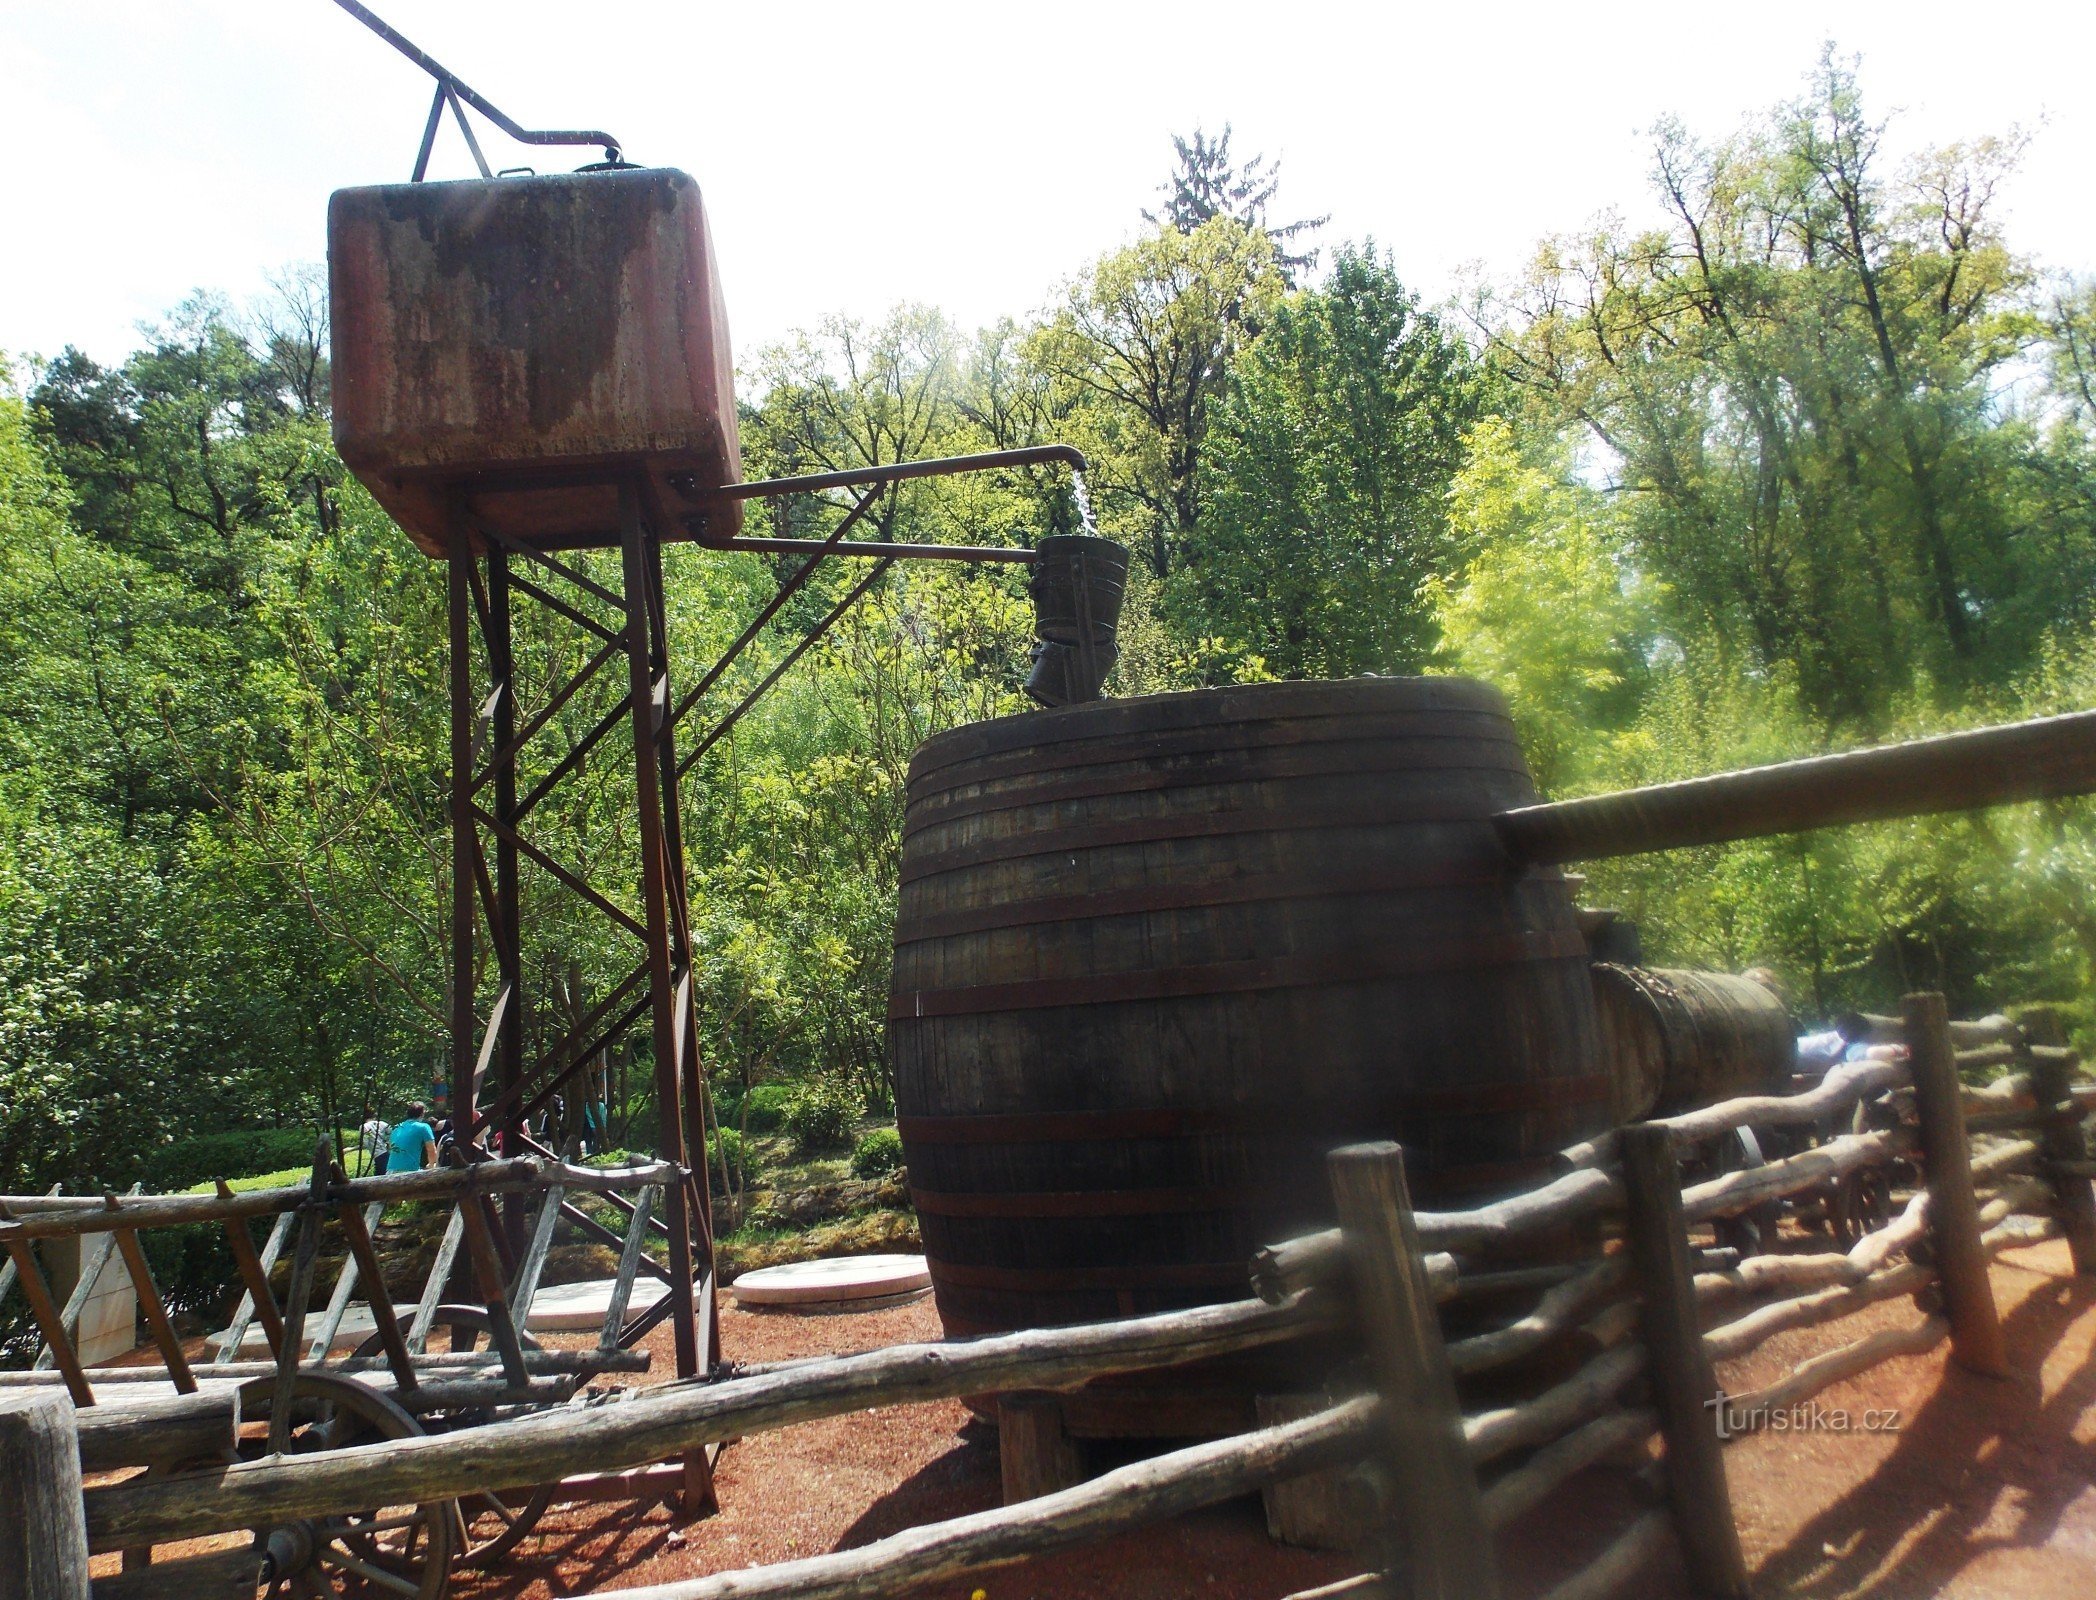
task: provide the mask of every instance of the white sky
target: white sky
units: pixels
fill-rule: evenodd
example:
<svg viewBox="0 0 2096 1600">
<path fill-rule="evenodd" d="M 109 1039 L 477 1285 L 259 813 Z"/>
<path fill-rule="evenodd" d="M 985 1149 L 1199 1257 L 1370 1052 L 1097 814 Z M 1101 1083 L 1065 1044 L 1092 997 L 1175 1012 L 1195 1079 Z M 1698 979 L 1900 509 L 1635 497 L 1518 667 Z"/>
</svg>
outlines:
<svg viewBox="0 0 2096 1600">
<path fill-rule="evenodd" d="M 1644 209 L 1649 124 L 1672 111 L 1710 135 L 1797 91 L 1824 38 L 1863 56 L 1864 91 L 1902 148 L 2024 127 L 2033 141 L 2008 200 L 2011 241 L 2053 269 L 2096 267 L 2096 217 L 2087 178 L 2096 150 L 2095 5 L 1898 3 L 1363 5 L 1068 0 L 1050 7 L 1006 3 L 558 4 L 543 0 L 376 0 L 373 8 L 524 124 L 609 127 L 636 160 L 692 171 L 712 210 L 736 345 L 744 353 L 835 310 L 871 318 L 904 299 L 941 305 L 966 325 L 1035 308 L 1084 261 L 1132 236 L 1170 163 L 1169 132 L 1234 122 L 1237 150 L 1284 157 L 1283 216 L 1331 212 L 1328 240 L 1374 236 L 1429 299 L 1449 293 L 1466 261 L 1510 275 L 1542 233 L 1575 226 L 1601 208 Z M 0 0 L 0 96 L 10 148 L 0 168 L 0 351 L 53 353 L 70 341 L 107 360 L 133 347 L 136 328 L 200 285 L 247 297 L 271 267 L 323 257 L 326 194 L 338 186 L 405 179 L 428 104 L 430 82 L 327 0 Z M 471 173 L 457 130 L 446 127 L 433 176 Z M 535 159 L 483 128 L 496 165 Z M 590 158 L 549 151 L 536 159 L 550 171 Z"/>
</svg>

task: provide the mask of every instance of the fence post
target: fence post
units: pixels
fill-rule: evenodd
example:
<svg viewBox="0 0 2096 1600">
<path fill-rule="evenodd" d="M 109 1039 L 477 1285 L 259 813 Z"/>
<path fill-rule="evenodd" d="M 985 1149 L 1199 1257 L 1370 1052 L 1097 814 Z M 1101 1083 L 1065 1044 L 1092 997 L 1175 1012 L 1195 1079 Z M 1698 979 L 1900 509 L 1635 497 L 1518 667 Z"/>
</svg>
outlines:
<svg viewBox="0 0 2096 1600">
<path fill-rule="evenodd" d="M 1640 1300 L 1640 1324 L 1665 1440 L 1665 1479 L 1674 1524 L 1692 1584 L 1705 1595 L 1746 1597 L 1749 1584 L 1732 1508 L 1715 1405 L 1724 1403 L 1702 1340 L 1677 1163 L 1667 1128 L 1643 1122 L 1619 1129 L 1618 1144 L 1626 1196 L 1629 1257 Z"/>
<path fill-rule="evenodd" d="M 2058 1221 L 2068 1241 L 2076 1274 L 2096 1276 L 2096 1192 L 2088 1179 L 2060 1169 L 2060 1162 L 2086 1162 L 2088 1150 L 2079 1109 L 2073 1103 L 2070 1087 L 2072 1070 L 2067 1061 L 2056 1057 L 2038 1058 L 2030 1049 L 2031 1045 L 2063 1046 L 2067 1039 L 2057 1013 L 2050 1006 L 2031 1006 L 2019 1012 L 2018 1021 L 2023 1037 L 2019 1049 L 2029 1074 L 2036 1104 L 2046 1119 L 2039 1131 L 2044 1174 L 2054 1191 Z"/>
<path fill-rule="evenodd" d="M 1492 1600 L 1498 1589 L 1492 1548 L 1431 1288 L 1417 1236 L 1399 1145 L 1385 1142 L 1335 1149 L 1327 1161 L 1347 1253 L 1360 1323 L 1382 1401 L 1384 1466 L 1388 1467 L 1399 1526 L 1384 1531 L 1392 1593 L 1414 1600 Z"/>
<path fill-rule="evenodd" d="M 48 1389 L 0 1390 L 0 1600 L 89 1600 L 89 1565 L 74 1405 L 68 1395 Z"/>
<path fill-rule="evenodd" d="M 1928 1220 L 1936 1267 L 1952 1332 L 1952 1353 L 1959 1364 L 1975 1372 L 1997 1377 L 2007 1375 L 2005 1344 L 1991 1288 L 1988 1257 L 1982 1246 L 1962 1101 L 1945 999 L 1939 992 L 1919 992 L 1903 997 L 1902 1015 L 1915 1091 L 1926 1186 L 1929 1195 Z"/>
</svg>

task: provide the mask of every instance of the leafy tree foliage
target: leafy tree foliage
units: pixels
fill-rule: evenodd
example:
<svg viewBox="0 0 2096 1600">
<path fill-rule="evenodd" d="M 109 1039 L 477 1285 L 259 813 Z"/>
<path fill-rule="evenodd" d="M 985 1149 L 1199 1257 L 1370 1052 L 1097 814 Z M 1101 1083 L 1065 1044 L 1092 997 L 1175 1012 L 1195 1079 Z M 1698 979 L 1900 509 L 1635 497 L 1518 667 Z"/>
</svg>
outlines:
<svg viewBox="0 0 2096 1600">
<path fill-rule="evenodd" d="M 1654 136 L 1655 219 L 1549 238 L 1519 282 L 1480 299 L 1465 343 L 1372 246 L 1337 249 L 1321 276 L 1294 243 L 1317 223 L 1275 224 L 1275 169 L 1197 132 L 1145 233 L 1082 268 L 1046 313 L 970 332 L 919 306 L 868 324 L 834 319 L 755 357 L 744 385 L 746 467 L 763 476 L 1070 439 L 1089 454 L 1100 527 L 1135 547 L 1116 689 L 1137 694 L 1260 677 L 1463 670 L 1502 686 L 1547 791 L 1586 792 L 2096 701 L 2096 286 L 2038 276 L 2004 237 L 1997 198 L 2016 146 L 1982 140 L 1895 168 L 1849 67 L 1829 56 L 1803 96 L 1723 139 L 1667 123 Z M 247 311 L 198 295 L 108 368 L 75 351 L 0 378 L 0 1190 L 171 1173 L 199 1135 L 335 1126 L 416 1091 L 445 1058 L 446 638 L 439 575 L 345 475 L 328 442 L 325 295 L 306 269 Z M 721 1099 L 760 1126 L 808 1083 L 855 1112 L 890 1102 L 882 1038 L 906 762 L 923 738 L 958 723 L 1018 712 L 1030 610 L 1014 569 L 899 565 L 691 770 L 686 825 L 703 1037 Z M 1804 1011 L 1940 984 L 1960 1010 L 2049 997 L 2096 1025 L 2096 836 L 2088 803 L 2061 803 L 1605 864 L 1589 891 L 1635 916 L 1660 961 L 1781 967 Z M 860 524 L 873 539 L 1024 543 L 1077 526 L 1063 476 L 1040 468 L 894 486 Z M 529 1047 L 565 1036 L 630 959 L 615 930 L 529 868 L 523 882 Z M 785 558 L 670 550 L 667 617 L 680 677 L 713 658 L 777 589 Z M 593 762 L 533 815 L 539 840 L 622 901 L 634 846 L 618 763 Z M 840 562 L 793 597 L 679 732 L 692 750 L 866 570 Z M 537 705 L 591 648 L 526 608 L 516 645 L 519 698 Z M 615 672 L 573 697 L 527 747 L 525 782 L 548 773 L 620 699 Z M 617 1139 L 645 1140 L 653 1116 L 643 1038 L 600 1064 Z M 819 536 L 853 503 L 842 495 L 771 503 L 772 532 Z M 724 1191 L 743 1186 L 720 1139 Z"/>
<path fill-rule="evenodd" d="M 1219 216 L 1232 218 L 1248 230 L 1264 233 L 1275 247 L 1275 264 L 1290 287 L 1316 263 L 1317 251 L 1289 254 L 1289 247 L 1303 235 L 1316 232 L 1330 221 L 1329 215 L 1276 224 L 1267 215 L 1280 189 L 1279 164 L 1258 153 L 1237 164 L 1230 152 L 1232 129 L 1227 122 L 1220 135 L 1213 138 L 1197 127 L 1191 139 L 1175 134 L 1172 139 L 1178 166 L 1160 189 L 1166 200 L 1159 212 L 1144 211 L 1144 221 L 1189 234 Z"/>
<path fill-rule="evenodd" d="M 1168 613 L 1184 634 L 1223 641 L 1283 678 L 1417 671 L 1430 655 L 1434 639 L 1423 586 L 1451 562 L 1447 491 L 1462 458 L 1463 430 L 1481 409 L 1485 384 L 1466 350 L 1403 288 L 1390 261 L 1370 251 L 1341 250 L 1326 284 L 1284 298 L 1238 361 L 1209 428 L 1201 531 L 1187 541 L 1169 593 Z"/>
</svg>

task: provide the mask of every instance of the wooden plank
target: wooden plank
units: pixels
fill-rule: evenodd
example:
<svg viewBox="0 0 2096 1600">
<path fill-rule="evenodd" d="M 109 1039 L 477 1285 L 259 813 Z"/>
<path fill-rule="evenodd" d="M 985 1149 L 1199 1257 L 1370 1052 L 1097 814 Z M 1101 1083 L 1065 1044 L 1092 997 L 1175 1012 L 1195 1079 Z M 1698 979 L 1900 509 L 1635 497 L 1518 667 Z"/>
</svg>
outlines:
<svg viewBox="0 0 2096 1600">
<path fill-rule="evenodd" d="M 2080 1109 L 2073 1100 L 2070 1064 L 2056 1056 L 2040 1060 L 2031 1046 L 2065 1044 L 2065 1031 L 2056 1012 L 2050 1007 L 2030 1007 L 2022 1013 L 2023 1028 L 2019 1040 L 2036 1104 L 2048 1115 L 2039 1137 L 2045 1174 L 2052 1187 L 2058 1217 L 2077 1275 L 2096 1275 L 2096 1189 L 2085 1172 L 2075 1172 L 2073 1164 L 2087 1162 L 2088 1148 Z"/>
<path fill-rule="evenodd" d="M 0 1600 L 88 1600 L 89 1564 L 74 1403 L 64 1395 L 49 1390 L 0 1393 Z"/>
<path fill-rule="evenodd" d="M 528 1326 L 530 1311 L 552 1242 L 566 1191 L 560 1185 L 545 1190 L 525 1254 L 511 1283 L 508 1298 L 513 1317 L 523 1326 Z"/>
<path fill-rule="evenodd" d="M 162 1562 L 93 1580 L 90 1600 L 253 1600 L 259 1589 L 266 1549 L 249 1546 Z"/>
<path fill-rule="evenodd" d="M 618 1346 L 644 1246 L 655 1190 L 642 1190 L 634 1208 L 621 1249 L 620 1262 L 600 1334 L 600 1347 L 610 1349 Z"/>
<path fill-rule="evenodd" d="M 1084 1479 L 1081 1450 L 1064 1425 L 1060 1399 L 1054 1395 L 1035 1391 L 1001 1395 L 996 1403 L 1003 1504 L 1013 1505 L 1072 1487 Z"/>
<path fill-rule="evenodd" d="M 324 1362 L 331 1351 L 357 1286 L 362 1268 L 359 1258 L 353 1249 L 344 1259 L 318 1331 L 308 1345 L 305 1359 L 309 1362 Z M 381 1220 L 385 1207 L 381 1202 L 372 1202 L 363 1210 L 362 1217 L 366 1233 Z M 340 1213 L 346 1233 L 350 1217 L 358 1215 L 355 1207 L 343 1207 Z M 340 1167 L 336 1169 L 339 1182 Z"/>
<path fill-rule="evenodd" d="M 77 1414 L 77 1435 L 82 1472 L 93 1473 L 145 1466 L 169 1467 L 230 1454 L 235 1444 L 240 1409 L 238 1388 L 215 1383 L 211 1389 L 185 1395 L 133 1398 L 104 1396 L 97 1405 Z"/>
<path fill-rule="evenodd" d="M 153 1279 L 136 1230 L 116 1229 L 115 1239 L 134 1287 L 151 1336 L 177 1390 L 184 1393 L 193 1393 L 198 1388 L 180 1341 L 173 1328 Z"/>
<path fill-rule="evenodd" d="M 80 1318 L 99 1281 L 114 1245 L 112 1235 L 97 1235 L 92 1243 L 82 1249 L 78 1274 L 60 1319 L 70 1338 L 77 1339 Z M 38 1354 L 32 1370 L 50 1370 L 54 1355 L 48 1347 Z M 130 1193 L 135 1196 L 142 1191 L 142 1185 L 134 1185 Z"/>
<path fill-rule="evenodd" d="M 267 1277 L 295 1220 L 295 1213 L 285 1212 L 277 1218 L 263 1252 L 258 1256 L 245 1218 L 228 1218 L 224 1224 L 230 1248 L 243 1282 L 245 1291 L 212 1362 L 214 1366 L 226 1366 L 236 1360 L 250 1323 L 259 1315 L 272 1360 L 281 1355 L 283 1322 Z M 221 1193 L 230 1197 L 230 1189 L 223 1179 L 216 1180 Z"/>
<path fill-rule="evenodd" d="M 64 1328 L 60 1310 L 53 1300 L 47 1284 L 26 1240 L 17 1237 L 10 1231 L 6 1243 L 9 1256 L 46 1346 L 51 1349 L 73 1404 L 84 1408 L 94 1404 L 93 1393 L 73 1345 Z M 0 1207 L 0 1219 L 5 1217 L 5 1209 Z"/>
<path fill-rule="evenodd" d="M 1744 1600 L 1750 1591 L 1711 1403 L 1721 1397 L 1700 1333 L 1677 1164 L 1670 1133 L 1664 1127 L 1642 1124 L 1619 1130 L 1632 1274 L 1640 1294 L 1640 1324 L 1666 1447 L 1666 1481 L 1673 1522 L 1693 1582 L 1700 1592 Z"/>
<path fill-rule="evenodd" d="M 621 1250 L 623 1255 L 624 1237 L 582 1211 L 571 1201 L 563 1203 L 562 1214 L 588 1237 Z M 643 1252 L 636 1265 L 660 1282 L 674 1284 L 674 1275 L 664 1266 Z M 654 1231 L 661 1232 L 660 1220 L 651 1217 L 650 1227 Z"/>
<path fill-rule="evenodd" d="M 622 1168 L 593 1168 L 533 1157 L 518 1157 L 447 1168 L 436 1168 L 349 1180 L 318 1196 L 335 1204 L 448 1200 L 462 1193 L 497 1194 L 522 1193 L 555 1185 L 593 1193 L 658 1185 L 676 1175 L 674 1163 L 655 1161 Z M 139 1229 L 195 1223 L 223 1223 L 228 1217 L 270 1215 L 297 1209 L 315 1198 L 307 1187 L 243 1191 L 230 1195 L 144 1195 L 112 1212 L 98 1199 L 47 1199 L 22 1205 L 18 1221 L 21 1237 L 36 1238 L 100 1232 L 119 1226 Z"/>
<path fill-rule="evenodd" d="M 1298 1304 L 1274 1308 L 1248 1301 L 1085 1326 L 1029 1331 L 953 1343 L 935 1341 L 783 1366 L 760 1376 L 719 1382 L 667 1384 L 635 1391 L 618 1404 L 526 1416 L 460 1432 L 230 1466 L 222 1471 L 92 1490 L 90 1537 L 112 1549 L 144 1541 L 163 1542 L 328 1513 L 346 1505 L 453 1498 L 479 1490 L 527 1486 L 578 1473 L 640 1467 L 707 1444 L 883 1406 L 1023 1389 L 1068 1389 L 1109 1373 L 1146 1371 L 1283 1344 L 1343 1326 L 1339 1307 Z M 492 1481 L 505 1461 L 517 1464 L 517 1481 Z M 600 1351 L 563 1353 L 594 1360 Z M 1618 1350 L 1602 1361 L 1639 1354 Z"/>
<path fill-rule="evenodd" d="M 375 1205 L 362 1213 L 352 1204 L 341 1208 L 340 1223 L 350 1248 L 350 1259 L 366 1285 L 365 1299 L 393 1377 L 404 1401 L 412 1398 L 418 1384 L 414 1364 L 396 1314 L 370 1234 L 371 1211 L 383 1211 Z"/>
<path fill-rule="evenodd" d="M 1970 1370 L 1993 1376 L 2007 1375 L 2006 1346 L 1992 1292 L 1988 1260 L 1982 1244 L 1962 1102 L 1944 996 L 1926 991 L 1903 997 L 1902 1007 L 1918 1113 L 1925 1180 L 1929 1198 L 1927 1221 L 1952 1332 L 1953 1358 Z"/>
<path fill-rule="evenodd" d="M 453 1269 L 463 1236 L 464 1222 L 462 1208 L 454 1204 L 429 1273 L 408 1334 L 410 1352 L 420 1355 L 424 1351 Z"/>
<path fill-rule="evenodd" d="M 1404 1176 L 1403 1152 L 1393 1142 L 1345 1147 L 1328 1156 L 1328 1172 L 1352 1271 L 1356 1314 L 1382 1402 L 1379 1457 L 1394 1481 L 1395 1515 L 1384 1531 L 1385 1567 L 1399 1577 L 1403 1593 L 1417 1600 L 1492 1600 L 1499 1584 L 1454 1385 Z"/>
<path fill-rule="evenodd" d="M 1261 1493 L 1268 1534 L 1275 1542 L 1306 1549 L 1352 1553 L 1373 1547 L 1380 1510 L 1359 1475 L 1377 1469 L 1359 1463 L 1352 1468 L 1338 1467 L 1269 1484 Z M 1255 1408 L 1258 1425 L 1262 1428 L 1298 1421 L 1329 1408 L 1329 1399 L 1320 1393 L 1288 1393 L 1256 1396 Z"/>
<path fill-rule="evenodd" d="M 305 1204 L 301 1213 L 292 1273 L 286 1296 L 283 1337 L 279 1351 L 269 1421 L 269 1452 L 279 1456 L 288 1449 L 294 1395 L 306 1313 L 316 1269 L 321 1228 L 322 1204 L 332 1160 L 330 1142 L 324 1137 L 318 1141 Z"/>
<path fill-rule="evenodd" d="M 520 1336 L 504 1296 L 505 1276 L 483 1197 L 469 1195 L 462 1198 L 459 1209 L 464 1220 L 464 1235 L 482 1301 L 489 1318 L 492 1340 L 502 1359 L 505 1375 L 520 1387 L 527 1379 Z"/>
</svg>

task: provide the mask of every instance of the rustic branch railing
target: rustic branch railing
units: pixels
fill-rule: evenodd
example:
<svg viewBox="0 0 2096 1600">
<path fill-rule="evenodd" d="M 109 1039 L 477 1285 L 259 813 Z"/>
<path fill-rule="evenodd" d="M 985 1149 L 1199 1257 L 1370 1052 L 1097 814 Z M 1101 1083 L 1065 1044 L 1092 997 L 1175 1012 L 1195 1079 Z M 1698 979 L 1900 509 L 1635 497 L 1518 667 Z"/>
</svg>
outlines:
<svg viewBox="0 0 2096 1600">
<path fill-rule="evenodd" d="M 1394 1145 L 1334 1152 L 1331 1175 L 1342 1228 L 1268 1247 L 1250 1266 L 1260 1299 L 1136 1319 L 790 1363 L 754 1375 L 635 1391 L 614 1405 L 521 1417 L 470 1431 L 122 1482 L 84 1492 L 85 1542 L 94 1550 L 125 1549 L 325 1514 L 346 1505 L 439 1499 L 586 1472 L 616 1473 L 724 1440 L 863 1409 L 988 1392 L 1065 1392 L 1093 1380 L 1351 1330 L 1369 1353 L 1375 1388 L 1299 1419 L 1155 1458 L 1072 1488 L 806 1561 L 618 1593 L 614 1600 L 697 1600 L 792 1595 L 851 1600 L 956 1577 L 1113 1534 L 1311 1472 L 1358 1465 L 1377 1510 L 1371 1574 L 1330 1592 L 1473 1596 L 1496 1592 L 1492 1539 L 1574 1476 L 1659 1433 L 1670 1509 L 1637 1518 L 1588 1566 L 1553 1590 L 1554 1600 L 1589 1600 L 1624 1588 L 1674 1538 L 1703 1590 L 1740 1594 L 1745 1582 L 1718 1443 L 1880 1362 L 1952 1339 L 1960 1358 L 1985 1362 L 1994 1313 L 1985 1267 L 1995 1253 L 2078 1228 L 2096 1205 L 2079 1128 L 2089 1090 L 2067 1080 L 2072 1054 L 2038 1044 L 2010 1023 L 1948 1024 L 1935 997 L 1914 997 L 1904 1023 L 1911 1060 L 1844 1067 L 1797 1096 L 1757 1096 L 1642 1125 L 1564 1153 L 1564 1173 L 1530 1192 L 1464 1212 L 1412 1210 Z M 1911 1199 L 1846 1250 L 1746 1257 L 1700 1243 L 1698 1228 L 1786 1201 L 1805 1207 L 1860 1173 L 1903 1174 L 1919 1165 Z M 1942 1294 L 1947 1310 L 1816 1356 L 1774 1385 L 1727 1398 L 1708 1374 L 1788 1330 L 1825 1324 L 1887 1299 Z M 1900 1124 L 1831 1138 L 1758 1166 L 1683 1182 L 1675 1168 L 1736 1128 L 1826 1128 L 1867 1100 Z M 1464 1412 L 1463 1384 L 1556 1348 L 1585 1352 L 1572 1374 L 1515 1405 Z M 1438 1305 L 1497 1302 L 1523 1287 L 1536 1298 L 1498 1325 L 1445 1340 Z M 79 1459 L 101 1461 L 124 1430 L 155 1425 L 147 1414 L 97 1420 L 80 1434 Z M 1959 1050 L 2023 1071 L 1983 1090 L 1958 1090 Z M 419 1383 L 503 1383 L 483 1356 L 417 1375 Z M 11 1225 L 87 1224 L 98 1205 L 48 1207 Z M 182 1402 L 190 1429 L 226 1426 L 206 1395 Z M 514 1181 L 544 1186 L 567 1180 L 538 1162 Z M 1584 1260 L 1566 1257 L 1567 1239 L 1586 1239 Z"/>
</svg>

